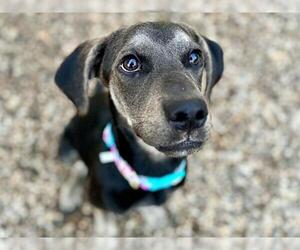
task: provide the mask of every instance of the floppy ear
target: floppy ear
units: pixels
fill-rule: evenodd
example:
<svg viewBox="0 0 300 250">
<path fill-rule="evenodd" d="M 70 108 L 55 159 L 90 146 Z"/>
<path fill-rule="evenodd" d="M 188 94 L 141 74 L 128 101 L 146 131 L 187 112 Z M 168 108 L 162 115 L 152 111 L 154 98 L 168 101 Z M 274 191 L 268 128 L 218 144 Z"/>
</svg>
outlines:
<svg viewBox="0 0 300 250">
<path fill-rule="evenodd" d="M 223 56 L 223 51 L 219 44 L 205 37 L 201 36 L 199 36 L 199 38 L 200 42 L 205 50 L 206 54 L 206 62 L 205 67 L 206 79 L 202 79 L 202 81 L 206 81 L 204 92 L 209 99 L 213 88 L 220 79 L 222 75 L 224 67 Z"/>
<path fill-rule="evenodd" d="M 87 112 L 88 108 L 88 81 L 93 78 L 99 77 L 102 60 L 107 43 L 107 39 L 96 39 L 88 41 L 81 44 L 68 56 L 67 56 L 58 69 L 55 76 L 55 81 L 58 86 L 69 99 L 73 102 L 77 109 L 79 114 L 83 115 Z"/>
</svg>

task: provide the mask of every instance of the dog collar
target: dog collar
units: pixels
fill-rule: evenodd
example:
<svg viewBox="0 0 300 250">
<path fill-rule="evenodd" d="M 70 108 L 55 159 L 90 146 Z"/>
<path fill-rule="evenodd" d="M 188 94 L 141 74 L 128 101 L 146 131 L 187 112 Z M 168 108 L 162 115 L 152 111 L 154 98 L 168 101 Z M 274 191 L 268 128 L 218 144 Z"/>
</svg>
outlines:
<svg viewBox="0 0 300 250">
<path fill-rule="evenodd" d="M 129 184 L 134 190 L 139 188 L 145 191 L 149 191 L 153 192 L 168 188 L 176 185 L 184 179 L 186 175 L 186 160 L 182 160 L 178 167 L 171 173 L 160 177 L 154 177 L 148 176 L 138 175 L 135 171 L 120 155 L 116 145 L 112 129 L 112 124 L 108 123 L 103 131 L 102 138 L 109 151 L 99 153 L 99 156 L 101 163 L 105 163 L 114 162 L 118 170 L 123 177 L 127 180 Z"/>
</svg>

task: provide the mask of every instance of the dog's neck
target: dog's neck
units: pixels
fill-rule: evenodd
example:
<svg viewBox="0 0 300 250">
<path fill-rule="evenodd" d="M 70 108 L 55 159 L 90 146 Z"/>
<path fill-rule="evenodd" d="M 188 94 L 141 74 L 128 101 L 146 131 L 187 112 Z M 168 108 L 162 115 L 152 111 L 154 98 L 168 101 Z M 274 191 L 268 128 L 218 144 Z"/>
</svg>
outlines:
<svg viewBox="0 0 300 250">
<path fill-rule="evenodd" d="M 155 148 L 147 144 L 140 138 L 136 135 L 132 129 L 128 126 L 126 121 L 119 113 L 114 105 L 112 100 L 110 98 L 110 107 L 112 114 L 112 125 L 114 134 L 116 139 L 116 143 L 121 156 L 128 162 L 137 173 L 145 175 L 164 175 L 174 171 L 180 163 L 184 158 L 175 158 L 169 157 L 160 152 Z"/>
</svg>

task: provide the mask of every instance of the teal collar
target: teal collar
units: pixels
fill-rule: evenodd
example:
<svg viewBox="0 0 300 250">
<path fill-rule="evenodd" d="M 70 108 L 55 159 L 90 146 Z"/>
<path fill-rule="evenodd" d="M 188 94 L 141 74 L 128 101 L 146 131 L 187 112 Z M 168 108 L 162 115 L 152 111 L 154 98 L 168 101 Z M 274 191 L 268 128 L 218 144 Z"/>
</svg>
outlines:
<svg viewBox="0 0 300 250">
<path fill-rule="evenodd" d="M 120 155 L 116 145 L 112 129 L 112 124 L 108 123 L 105 128 L 103 132 L 102 138 L 109 151 L 99 153 L 100 162 L 106 164 L 104 163 L 114 162 L 117 168 L 120 173 L 128 182 L 130 186 L 134 189 L 141 189 L 145 191 L 149 191 L 153 192 L 169 188 L 178 184 L 185 178 L 186 174 L 186 167 L 187 163 L 186 160 L 182 160 L 178 167 L 171 173 L 160 177 L 154 177 L 148 176 L 138 175 L 135 171 Z"/>
</svg>

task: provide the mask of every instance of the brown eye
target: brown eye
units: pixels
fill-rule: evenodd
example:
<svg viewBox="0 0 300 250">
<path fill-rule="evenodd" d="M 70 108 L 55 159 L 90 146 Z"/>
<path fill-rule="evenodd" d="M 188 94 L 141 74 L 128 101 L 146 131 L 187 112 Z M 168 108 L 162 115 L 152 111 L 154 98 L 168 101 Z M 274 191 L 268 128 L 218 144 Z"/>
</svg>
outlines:
<svg viewBox="0 0 300 250">
<path fill-rule="evenodd" d="M 140 63 L 138 59 L 133 55 L 132 55 L 125 57 L 125 58 L 122 63 L 121 66 L 122 70 L 124 70 L 126 72 L 135 72 L 139 70 L 140 68 Z"/>
<path fill-rule="evenodd" d="M 201 60 L 201 56 L 200 51 L 195 50 L 193 51 L 189 54 L 189 62 L 191 65 L 195 65 L 199 64 L 199 63 Z"/>
</svg>

